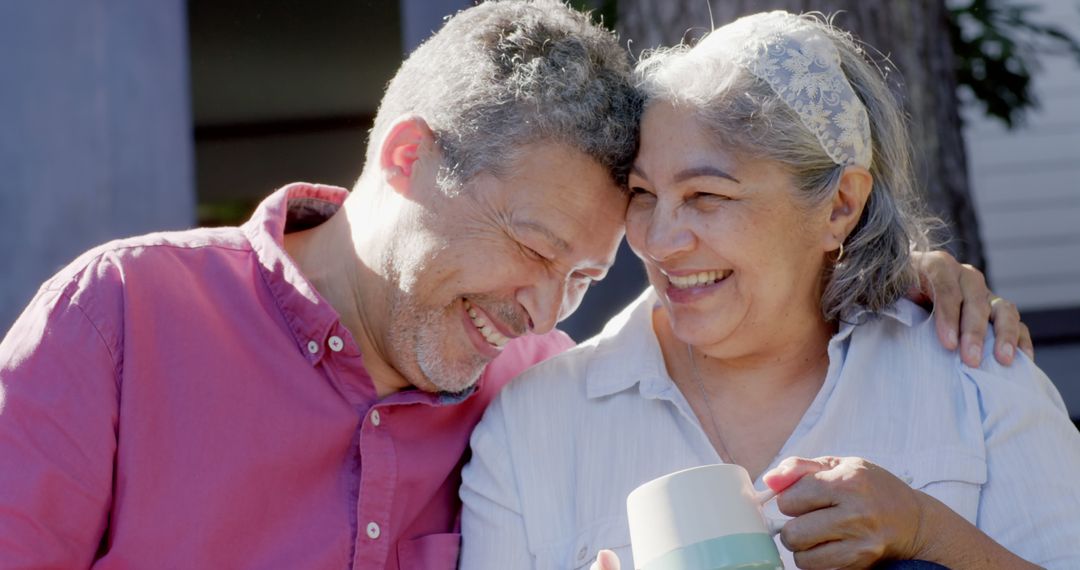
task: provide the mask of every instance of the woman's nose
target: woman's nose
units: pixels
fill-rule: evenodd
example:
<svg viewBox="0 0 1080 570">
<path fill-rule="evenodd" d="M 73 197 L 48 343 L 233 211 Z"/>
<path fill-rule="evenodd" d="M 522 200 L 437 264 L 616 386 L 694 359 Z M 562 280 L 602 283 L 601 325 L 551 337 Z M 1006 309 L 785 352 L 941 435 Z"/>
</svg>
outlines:
<svg viewBox="0 0 1080 570">
<path fill-rule="evenodd" d="M 694 235 L 680 218 L 677 212 L 670 209 L 664 209 L 656 208 L 650 218 L 645 240 L 646 254 L 650 257 L 657 260 L 664 260 L 683 252 L 688 251 L 694 247 L 695 239 Z"/>
</svg>

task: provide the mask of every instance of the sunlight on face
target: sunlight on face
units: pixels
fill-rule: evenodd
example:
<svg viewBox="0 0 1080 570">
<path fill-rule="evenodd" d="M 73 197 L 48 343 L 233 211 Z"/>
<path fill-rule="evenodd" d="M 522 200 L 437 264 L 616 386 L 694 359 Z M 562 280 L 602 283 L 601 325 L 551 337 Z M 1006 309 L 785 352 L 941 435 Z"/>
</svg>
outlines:
<svg viewBox="0 0 1080 570">
<path fill-rule="evenodd" d="M 630 178 L 631 200 L 627 215 L 627 238 L 633 250 L 645 263 L 648 277 L 668 313 L 673 331 L 680 340 L 696 346 L 714 346 L 723 351 L 747 351 L 782 341 L 784 324 L 795 318 L 821 318 L 818 306 L 823 258 L 820 240 L 827 217 L 824 209 L 808 211 L 795 204 L 791 179 L 778 162 L 750 159 L 720 147 L 692 114 L 661 101 L 650 106 L 642 121 L 642 145 Z"/>
<path fill-rule="evenodd" d="M 498 355 L 509 340 L 530 332 L 546 333 L 576 308 L 589 284 L 607 274 L 622 236 L 626 199 L 604 168 L 587 155 L 564 145 L 550 143 L 528 145 L 504 177 L 481 174 L 454 195 L 436 195 L 423 209 L 394 257 L 397 288 L 390 301 L 394 318 L 389 337 L 395 364 L 417 387 L 453 392 L 462 391 L 476 382 L 485 365 Z"/>
</svg>

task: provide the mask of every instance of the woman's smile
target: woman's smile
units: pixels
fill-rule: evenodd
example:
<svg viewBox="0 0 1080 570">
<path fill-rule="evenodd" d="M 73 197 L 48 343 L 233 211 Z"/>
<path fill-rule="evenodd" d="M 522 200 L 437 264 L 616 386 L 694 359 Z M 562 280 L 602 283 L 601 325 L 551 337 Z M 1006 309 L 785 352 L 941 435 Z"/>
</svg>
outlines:
<svg viewBox="0 0 1080 570">
<path fill-rule="evenodd" d="M 696 270 L 686 271 L 661 271 L 668 281 L 668 286 L 663 290 L 666 297 L 673 303 L 689 303 L 718 292 L 723 289 L 734 272 L 729 270 L 708 270 L 700 271 Z"/>
</svg>

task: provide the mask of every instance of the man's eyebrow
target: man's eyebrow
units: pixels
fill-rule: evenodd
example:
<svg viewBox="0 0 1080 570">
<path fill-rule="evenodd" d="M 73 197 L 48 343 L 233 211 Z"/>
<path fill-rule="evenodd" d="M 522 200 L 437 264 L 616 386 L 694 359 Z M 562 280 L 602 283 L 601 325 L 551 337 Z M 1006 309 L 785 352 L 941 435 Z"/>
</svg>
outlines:
<svg viewBox="0 0 1080 570">
<path fill-rule="evenodd" d="M 711 166 L 696 166 L 680 171 L 675 177 L 675 183 L 683 182 L 687 180 L 699 177 L 717 177 L 726 179 L 741 184 L 739 180 L 730 174 L 718 168 Z"/>
<path fill-rule="evenodd" d="M 529 230 L 542 235 L 556 247 L 562 253 L 569 253 L 573 249 L 570 243 L 556 235 L 551 229 L 537 222 L 529 220 L 518 220 L 512 224 L 517 228 L 521 228 Z"/>
</svg>

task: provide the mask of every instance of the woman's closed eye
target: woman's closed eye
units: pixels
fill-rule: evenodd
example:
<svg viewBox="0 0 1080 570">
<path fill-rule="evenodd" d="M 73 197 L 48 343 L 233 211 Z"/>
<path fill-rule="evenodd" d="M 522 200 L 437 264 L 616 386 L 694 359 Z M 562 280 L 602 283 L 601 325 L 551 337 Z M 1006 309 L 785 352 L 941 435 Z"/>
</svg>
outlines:
<svg viewBox="0 0 1080 570">
<path fill-rule="evenodd" d="M 708 192 L 693 192 L 685 197 L 685 204 L 695 208 L 710 208 L 717 207 L 726 202 L 731 202 L 733 198 L 727 195 Z"/>
<path fill-rule="evenodd" d="M 732 199 L 730 196 L 708 192 L 694 192 L 686 199 L 689 201 L 699 200 L 712 201 L 728 201 Z"/>
</svg>

